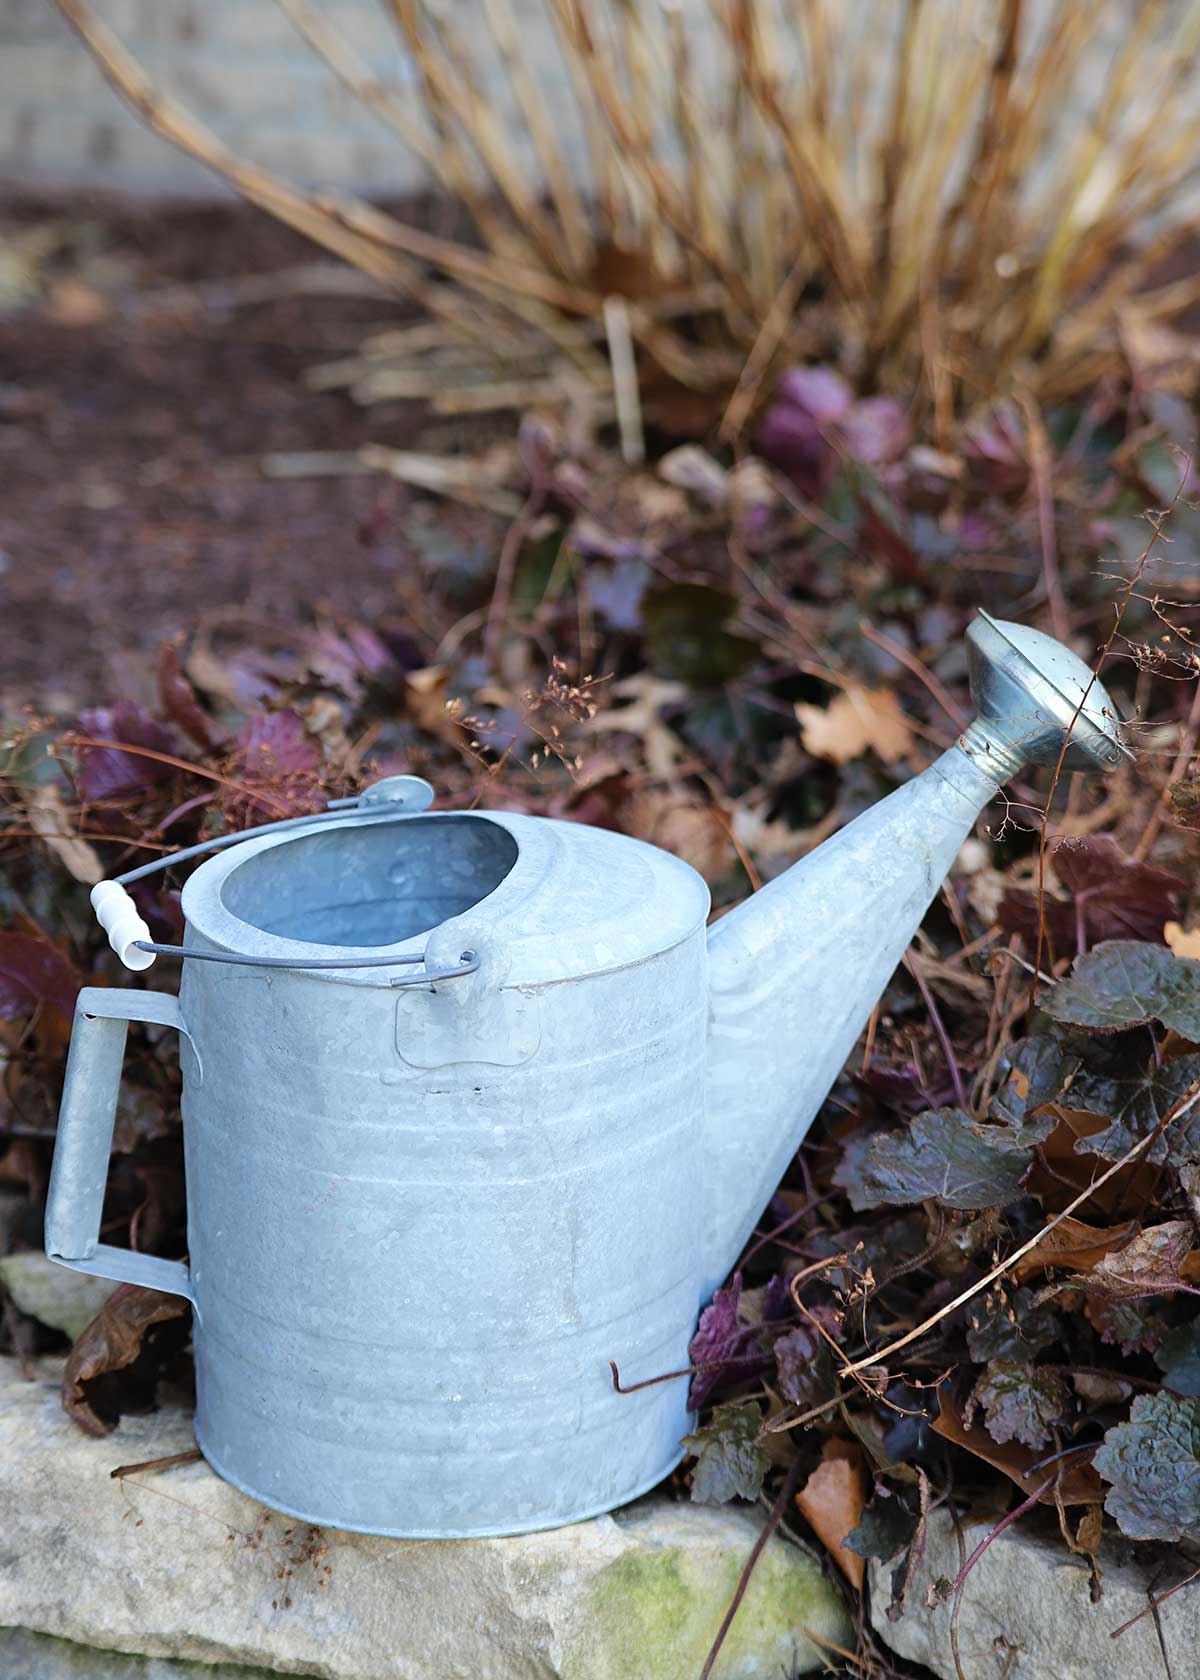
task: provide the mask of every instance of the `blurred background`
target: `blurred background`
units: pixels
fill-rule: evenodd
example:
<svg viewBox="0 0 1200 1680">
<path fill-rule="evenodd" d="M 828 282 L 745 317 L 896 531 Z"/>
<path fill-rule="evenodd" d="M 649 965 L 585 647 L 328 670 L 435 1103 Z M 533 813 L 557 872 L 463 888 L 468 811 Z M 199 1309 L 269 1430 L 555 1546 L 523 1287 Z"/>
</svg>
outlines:
<svg viewBox="0 0 1200 1680">
<path fill-rule="evenodd" d="M 720 914 L 933 759 L 970 719 L 963 634 L 978 607 L 1052 632 L 1095 666 L 1124 714 L 1137 761 L 1100 785 L 1031 773 L 984 816 L 775 1210 L 797 1229 L 755 1260 L 785 1280 L 852 1235 L 833 1177 L 844 1144 L 949 1103 L 982 1116 L 1045 1021 L 1027 988 L 1114 939 L 1146 942 L 1168 960 L 1200 957 L 1195 915 L 1200 517 L 1193 503 L 1200 346 L 1200 5 L 1002 0 L 9 0 L 0 17 L 0 1037 L 0 1164 L 11 1249 L 35 1251 L 73 999 L 80 984 L 115 978 L 86 899 L 98 878 L 226 830 L 318 808 L 393 770 L 428 776 L 444 806 L 499 805 L 618 828 L 676 851 L 706 876 Z M 113 1156 L 110 1239 L 178 1256 L 186 1240 L 173 1051 L 150 1042 L 131 1060 Z M 854 1225 L 852 1238 L 907 1257 L 884 1299 L 892 1324 L 951 1287 L 945 1205 L 912 1196 L 901 1222 Z M 1079 1318 L 1066 1358 L 1158 1382 L 1152 1338 Z M 978 1429 L 953 1447 L 915 1427 L 869 1467 L 990 1476 Z M 1085 1210 L 1098 1224 L 1184 1206 L 1185 1183 L 1129 1180 L 1124 1201 Z M 1071 1135 L 1039 1169 L 1035 1193 L 1057 1210 L 1087 1181 Z M 64 1345 L 14 1289 L 1 1335 L 23 1359 Z M 181 936 L 177 875 L 139 898 L 157 939 Z M 953 1264 L 981 1270 L 1001 1226 L 972 1224 Z M 1093 1401 L 1062 1391 L 1055 1427 L 1084 1430 Z M 943 1362 L 977 1376 L 994 1355 L 952 1341 Z M 859 1673 L 891 1663 L 859 1614 Z M 1196 1046 L 1170 1034 L 1154 1041 L 1155 1066 Z"/>
</svg>

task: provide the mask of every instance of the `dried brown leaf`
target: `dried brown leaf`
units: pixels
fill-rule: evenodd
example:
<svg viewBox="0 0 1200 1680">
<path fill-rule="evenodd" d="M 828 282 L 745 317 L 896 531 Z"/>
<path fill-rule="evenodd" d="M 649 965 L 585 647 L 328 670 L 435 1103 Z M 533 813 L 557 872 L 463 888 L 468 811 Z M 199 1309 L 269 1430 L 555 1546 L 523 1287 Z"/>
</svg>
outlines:
<svg viewBox="0 0 1200 1680">
<path fill-rule="evenodd" d="M 913 737 L 909 723 L 894 693 L 889 689 L 872 689 L 851 685 L 837 694 L 826 709 L 798 701 L 793 709 L 800 724 L 804 748 L 814 756 L 842 765 L 873 749 L 884 762 L 891 763 L 903 758 L 913 749 Z"/>
<path fill-rule="evenodd" d="M 1137 1228 L 1132 1219 L 1114 1227 L 1097 1227 L 1067 1216 L 1042 1237 L 1012 1268 L 1012 1275 L 1018 1283 L 1039 1275 L 1052 1266 L 1068 1268 L 1077 1272 L 1086 1272 L 1092 1269 L 1107 1255 L 1127 1244 Z"/>
<path fill-rule="evenodd" d="M 63 1373 L 62 1394 L 64 1410 L 85 1433 L 99 1437 L 109 1434 L 114 1425 L 95 1410 L 86 1385 L 132 1365 L 142 1351 L 145 1336 L 153 1326 L 181 1317 L 190 1310 L 186 1299 L 133 1285 L 119 1286 L 74 1344 Z"/>
<path fill-rule="evenodd" d="M 1166 943 L 1176 957 L 1200 959 L 1200 928 L 1184 929 L 1178 922 L 1169 921 L 1164 925 L 1163 936 Z"/>
<path fill-rule="evenodd" d="M 30 825 L 76 881 L 92 887 L 104 878 L 104 870 L 97 852 L 91 844 L 79 838 L 57 788 L 50 782 L 38 786 L 30 797 L 27 809 Z"/>
<path fill-rule="evenodd" d="M 870 1481 L 861 1449 L 856 1442 L 835 1437 L 824 1444 L 821 1462 L 795 1497 L 797 1507 L 856 1591 L 862 1589 L 865 1571 L 864 1558 L 844 1545 L 845 1537 L 859 1526 L 870 1489 Z"/>
<path fill-rule="evenodd" d="M 940 1413 L 930 1426 L 945 1439 L 973 1454 L 1007 1476 L 1029 1497 L 1044 1480 L 1047 1473 L 1041 1461 L 1045 1455 L 1013 1442 L 998 1446 L 982 1426 L 965 1427 L 961 1410 L 944 1390 L 939 1393 Z M 1065 1505 L 1100 1505 L 1105 1493 L 1099 1477 L 1089 1464 L 1065 1469 L 1059 1487 L 1048 1489 L 1041 1497 L 1040 1503 L 1054 1504 L 1057 1494 Z"/>
</svg>

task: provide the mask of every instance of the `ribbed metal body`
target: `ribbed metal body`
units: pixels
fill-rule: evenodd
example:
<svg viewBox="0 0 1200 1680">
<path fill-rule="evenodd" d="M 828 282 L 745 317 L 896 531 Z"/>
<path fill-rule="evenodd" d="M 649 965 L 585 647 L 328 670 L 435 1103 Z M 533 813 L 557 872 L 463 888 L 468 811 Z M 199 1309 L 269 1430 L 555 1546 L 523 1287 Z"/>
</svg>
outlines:
<svg viewBox="0 0 1200 1680">
<path fill-rule="evenodd" d="M 386 973 L 349 978 L 185 963 L 180 1010 L 204 1076 L 184 1079 L 191 1289 L 196 1305 L 197 1437 L 221 1474 L 274 1507 L 323 1524 L 402 1535 L 463 1536 L 556 1525 L 615 1506 L 657 1482 L 679 1458 L 688 1423 L 685 1382 L 662 1384 L 625 1397 L 613 1391 L 609 1360 L 629 1383 L 684 1365 L 698 1307 L 706 994 L 703 890 L 680 864 L 615 836 L 569 831 L 591 885 L 541 953 L 534 912 L 515 916 L 507 946 L 487 939 L 496 905 L 474 905 L 451 940 L 488 946 L 475 993 L 388 990 Z M 258 849 L 252 843 L 199 871 L 188 889 L 189 939 L 203 944 L 205 928 L 229 946 L 231 883 Z M 557 825 L 503 818 L 522 853 L 498 892 L 524 897 L 558 853 Z M 287 851 L 314 841 L 265 842 L 280 882 L 271 916 L 289 922 Z M 630 897 L 660 900 L 655 918 L 641 918 L 642 956 L 628 947 Z M 595 970 L 568 980 L 552 976 L 570 946 L 575 965 Z M 262 951 L 277 938 L 245 925 L 240 944 Z M 488 967 L 506 969 L 517 984 L 489 984 Z M 681 893 L 676 913 L 661 903 L 669 888 Z"/>
</svg>

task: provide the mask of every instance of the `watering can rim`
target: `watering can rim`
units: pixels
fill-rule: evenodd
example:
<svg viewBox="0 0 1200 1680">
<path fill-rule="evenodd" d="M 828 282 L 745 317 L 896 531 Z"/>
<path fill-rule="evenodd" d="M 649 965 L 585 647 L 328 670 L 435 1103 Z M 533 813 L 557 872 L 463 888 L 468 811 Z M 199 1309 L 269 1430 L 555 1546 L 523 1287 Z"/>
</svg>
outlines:
<svg viewBox="0 0 1200 1680">
<path fill-rule="evenodd" d="M 456 940 L 470 945 L 479 940 L 504 953 L 504 984 L 509 987 L 545 985 L 613 971 L 662 955 L 705 928 L 710 904 L 708 886 L 693 867 L 670 852 L 634 837 L 582 824 L 512 812 L 431 810 L 364 820 L 350 816 L 321 825 L 320 833 L 393 824 L 487 821 L 508 831 L 517 845 L 517 857 L 503 880 L 464 913 L 389 945 L 352 947 L 298 940 L 267 932 L 236 915 L 223 901 L 221 888 L 233 871 L 268 850 L 313 838 L 313 830 L 263 834 L 207 859 L 186 882 L 181 898 L 189 945 L 292 960 L 296 971 L 314 980 L 388 989 L 394 976 L 412 975 L 411 959 L 436 939 L 440 955 Z M 571 922 L 569 908 L 580 900 L 570 864 L 588 851 L 578 868 L 588 874 L 597 850 L 620 852 L 628 897 L 592 923 Z M 397 964 L 354 970 L 310 970 L 304 961 L 369 954 L 396 955 Z"/>
</svg>

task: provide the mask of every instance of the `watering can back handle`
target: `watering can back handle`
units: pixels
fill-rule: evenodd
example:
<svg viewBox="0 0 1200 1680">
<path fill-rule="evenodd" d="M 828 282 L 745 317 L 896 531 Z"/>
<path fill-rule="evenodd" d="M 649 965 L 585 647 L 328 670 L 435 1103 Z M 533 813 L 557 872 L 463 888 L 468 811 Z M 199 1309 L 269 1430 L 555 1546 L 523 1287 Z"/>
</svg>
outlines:
<svg viewBox="0 0 1200 1680">
<path fill-rule="evenodd" d="M 188 1265 L 111 1246 L 98 1241 L 128 1024 L 131 1020 L 172 1027 L 187 1036 L 176 997 L 161 993 L 114 988 L 84 988 L 77 999 L 46 1207 L 45 1246 L 48 1257 L 73 1270 L 183 1296 L 195 1304 Z"/>
</svg>

